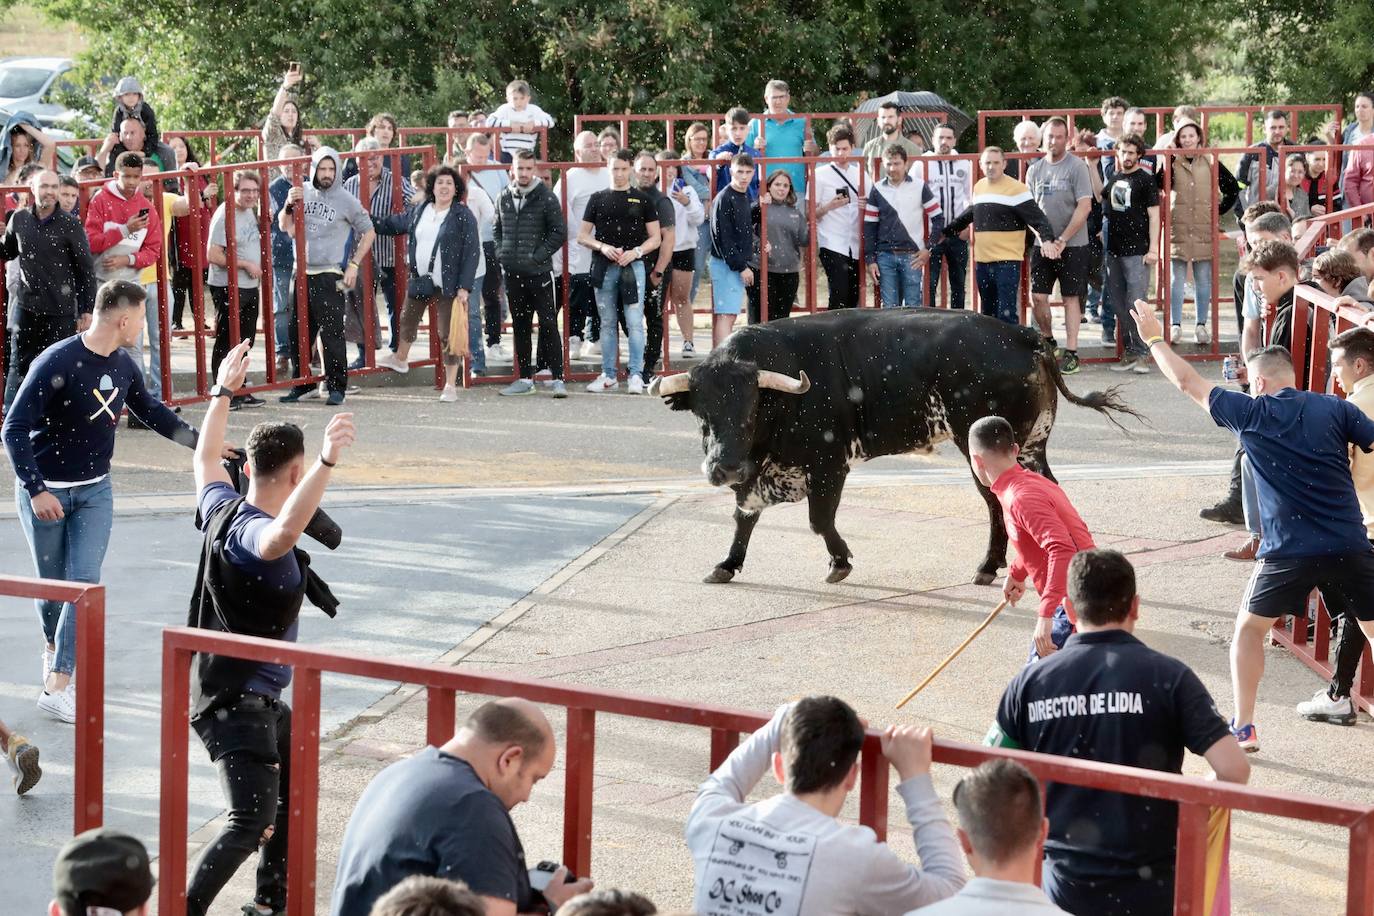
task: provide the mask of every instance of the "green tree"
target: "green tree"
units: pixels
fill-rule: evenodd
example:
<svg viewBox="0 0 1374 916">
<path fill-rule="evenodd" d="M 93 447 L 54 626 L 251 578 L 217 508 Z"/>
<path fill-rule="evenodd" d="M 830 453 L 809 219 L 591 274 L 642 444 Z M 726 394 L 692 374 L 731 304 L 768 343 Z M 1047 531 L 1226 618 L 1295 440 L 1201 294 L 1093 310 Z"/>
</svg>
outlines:
<svg viewBox="0 0 1374 916">
<path fill-rule="evenodd" d="M 161 123 L 171 127 L 230 128 L 260 125 L 287 60 L 301 60 L 306 70 L 303 104 L 307 125 L 359 126 L 375 111 L 390 110 L 405 124 L 441 124 L 448 109 L 495 106 L 508 79 L 530 80 L 538 102 L 558 118 L 557 152 L 566 152 L 573 113 L 721 111 L 735 103 L 760 108 L 763 83 L 775 76 L 789 81 L 798 110 L 848 110 L 865 95 L 900 89 L 934 89 L 973 115 L 977 108 L 1093 105 L 1106 94 L 1120 94 L 1142 104 L 1171 104 L 1203 64 L 1200 56 L 1231 0 L 1178 4 L 1165 0 L 1143 0 L 1127 5 L 1069 0 L 1053 5 L 1033 0 L 761 0 L 746 4 L 716 0 L 645 0 L 609 5 L 576 0 L 348 0 L 302 0 L 294 4 L 245 0 L 34 0 L 50 16 L 80 25 L 91 40 L 81 71 L 92 83 L 130 73 L 141 78 Z M 109 118 L 109 98 L 100 98 L 94 116 Z M 642 140 L 660 142 L 646 127 Z"/>
</svg>

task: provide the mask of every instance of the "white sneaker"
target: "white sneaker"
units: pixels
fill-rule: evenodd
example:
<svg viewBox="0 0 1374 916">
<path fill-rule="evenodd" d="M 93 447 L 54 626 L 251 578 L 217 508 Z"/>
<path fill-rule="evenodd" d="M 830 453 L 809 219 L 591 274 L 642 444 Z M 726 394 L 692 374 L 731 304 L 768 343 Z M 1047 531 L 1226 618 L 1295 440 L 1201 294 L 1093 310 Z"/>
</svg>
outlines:
<svg viewBox="0 0 1374 916">
<path fill-rule="evenodd" d="M 681 359 L 690 359 L 695 357 L 695 347 L 693 341 L 688 340 L 683 343 L 681 350 Z"/>
<path fill-rule="evenodd" d="M 39 749 L 23 736 L 12 733 L 8 743 L 8 750 L 4 755 L 11 773 L 12 787 L 17 795 L 24 795 L 38 782 L 43 774 L 39 762 Z"/>
<path fill-rule="evenodd" d="M 1333 700 L 1329 695 L 1327 689 L 1323 688 L 1317 692 L 1311 700 L 1297 704 L 1296 710 L 1299 715 L 1308 720 L 1343 725 L 1355 725 L 1357 716 L 1352 700 L 1348 697 Z"/>
<path fill-rule="evenodd" d="M 1210 336 L 1208 328 L 1203 324 L 1196 324 L 1194 332 L 1194 343 L 1201 345 L 1206 345 L 1210 343 Z"/>
<path fill-rule="evenodd" d="M 576 360 L 581 358 L 583 343 L 582 338 L 575 336 L 569 337 L 569 351 L 568 360 Z"/>
<path fill-rule="evenodd" d="M 458 398 L 457 388 L 452 386 L 447 386 L 442 391 L 439 397 L 439 401 L 447 403 L 457 402 Z"/>
<path fill-rule="evenodd" d="M 506 361 L 508 359 L 507 355 L 503 353 L 499 344 L 495 346 L 488 346 L 486 349 L 486 361 L 489 363 Z"/>
<path fill-rule="evenodd" d="M 616 390 L 619 386 L 618 380 L 603 373 L 598 378 L 594 380 L 586 386 L 586 390 L 591 393 L 602 393 Z"/>
<path fill-rule="evenodd" d="M 628 381 L 627 389 L 629 394 L 642 394 L 646 391 L 646 386 L 641 375 L 637 374 L 631 374 Z"/>
<path fill-rule="evenodd" d="M 582 358 L 585 360 L 599 360 L 601 353 L 600 341 L 591 341 L 584 343 L 582 350 Z"/>
<path fill-rule="evenodd" d="M 385 355 L 376 359 L 376 364 L 378 367 L 385 368 L 399 374 L 406 374 L 411 370 L 408 362 L 402 359 L 394 352 L 388 351 Z"/>
<path fill-rule="evenodd" d="M 38 708 L 59 720 L 73 725 L 76 721 L 75 684 L 69 684 L 64 690 L 54 693 L 43 690 L 37 702 Z"/>
<path fill-rule="evenodd" d="M 1180 325 L 1175 324 L 1171 326 L 1171 338 L 1170 342 L 1171 346 L 1178 346 L 1182 344 L 1182 333 Z"/>
</svg>

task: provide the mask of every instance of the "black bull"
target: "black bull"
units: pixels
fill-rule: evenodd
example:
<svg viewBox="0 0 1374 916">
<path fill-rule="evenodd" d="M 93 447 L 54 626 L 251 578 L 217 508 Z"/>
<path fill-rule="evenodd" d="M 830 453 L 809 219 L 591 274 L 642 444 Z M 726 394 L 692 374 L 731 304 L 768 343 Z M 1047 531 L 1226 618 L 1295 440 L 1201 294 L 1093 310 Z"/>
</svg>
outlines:
<svg viewBox="0 0 1374 916">
<path fill-rule="evenodd" d="M 705 457 L 702 468 L 713 486 L 729 485 L 736 495 L 735 535 L 728 555 L 705 580 L 726 583 L 743 567 L 749 540 L 763 508 L 808 499 L 810 528 L 824 539 L 830 558 L 829 582 L 839 582 L 851 572 L 850 550 L 834 524 L 848 469 L 856 463 L 884 455 L 931 451 L 939 443 L 952 439 L 967 459 L 969 426 L 982 417 L 996 413 L 1011 422 L 1026 466 L 1054 480 L 1045 454 L 1055 418 L 1059 395 L 1117 421 L 1110 412 L 1138 415 L 1111 390 L 1078 396 L 1068 389 L 1052 354 L 1034 330 L 968 312 L 921 309 L 878 311 L 845 310 L 755 325 L 738 330 L 688 373 L 656 381 L 654 388 L 673 410 L 689 410 L 700 420 Z M 991 531 L 986 554 L 973 581 L 988 584 L 1006 563 L 1007 534 L 996 496 L 974 479 L 989 509 Z"/>
</svg>

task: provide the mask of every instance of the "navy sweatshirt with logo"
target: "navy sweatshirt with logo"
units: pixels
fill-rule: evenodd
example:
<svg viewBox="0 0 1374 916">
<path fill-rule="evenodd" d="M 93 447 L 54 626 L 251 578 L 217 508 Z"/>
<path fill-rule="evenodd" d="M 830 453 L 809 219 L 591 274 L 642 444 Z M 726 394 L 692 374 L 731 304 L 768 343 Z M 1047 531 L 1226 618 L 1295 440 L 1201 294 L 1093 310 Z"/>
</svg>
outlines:
<svg viewBox="0 0 1374 916">
<path fill-rule="evenodd" d="M 156 433 L 193 449 L 198 433 L 147 391 L 140 371 L 130 354 L 119 348 L 106 357 L 91 351 L 79 334 L 49 347 L 33 362 L 5 418 L 0 436 L 19 480 L 32 497 L 48 489 L 47 480 L 69 484 L 92 481 L 109 474 L 119 416 L 125 405 Z"/>
</svg>

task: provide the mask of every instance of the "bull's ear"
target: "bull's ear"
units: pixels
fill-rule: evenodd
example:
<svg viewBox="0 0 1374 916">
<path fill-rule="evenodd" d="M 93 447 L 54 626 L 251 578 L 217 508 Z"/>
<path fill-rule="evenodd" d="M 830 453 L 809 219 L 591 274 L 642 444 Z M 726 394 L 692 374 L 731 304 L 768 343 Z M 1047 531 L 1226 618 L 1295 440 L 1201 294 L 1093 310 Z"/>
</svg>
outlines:
<svg viewBox="0 0 1374 916">
<path fill-rule="evenodd" d="M 671 410 L 678 411 L 691 411 L 691 391 L 684 391 L 682 392 L 676 392 L 663 398 L 665 403 Z"/>
</svg>

